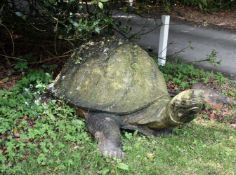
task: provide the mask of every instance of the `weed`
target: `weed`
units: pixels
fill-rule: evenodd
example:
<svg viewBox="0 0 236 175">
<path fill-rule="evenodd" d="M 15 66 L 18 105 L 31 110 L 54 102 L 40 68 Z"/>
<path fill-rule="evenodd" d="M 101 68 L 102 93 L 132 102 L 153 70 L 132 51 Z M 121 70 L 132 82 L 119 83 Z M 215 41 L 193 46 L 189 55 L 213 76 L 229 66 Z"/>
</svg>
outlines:
<svg viewBox="0 0 236 175">
<path fill-rule="evenodd" d="M 167 63 L 166 66 L 160 68 L 163 73 L 166 80 L 167 81 L 171 81 L 178 86 L 179 89 L 182 90 L 189 88 L 191 88 L 192 85 L 198 82 L 204 83 L 205 84 L 215 82 L 220 86 L 226 83 L 227 82 L 229 82 L 229 79 L 224 76 L 220 73 L 219 72 L 215 73 L 207 71 L 204 71 L 201 69 L 196 68 L 192 65 L 181 63 Z"/>
<path fill-rule="evenodd" d="M 14 67 L 16 69 L 14 70 L 21 71 L 21 72 L 28 69 L 28 62 L 25 60 L 20 60 L 22 61 L 18 61 Z"/>
<path fill-rule="evenodd" d="M 86 130 L 84 121 L 76 116 L 74 110 L 60 100 L 52 100 L 46 103 L 40 100 L 41 95 L 51 80 L 50 74 L 40 71 L 29 71 L 16 85 L 12 90 L 0 90 L 0 174 L 91 174 L 91 175 L 98 174 L 103 175 L 135 174 L 139 175 L 148 174 L 231 174 L 235 166 L 235 156 L 236 132 L 225 123 L 219 123 L 215 121 L 205 120 L 202 116 L 187 125 L 175 129 L 173 134 L 169 136 L 162 136 L 157 138 L 140 136 L 137 132 L 132 133 L 126 132 L 122 133 L 123 146 L 126 156 L 125 160 L 114 160 L 102 157 L 99 153 L 97 146 L 88 134 Z M 220 74 L 206 73 L 191 66 L 183 64 L 169 64 L 163 70 L 167 79 L 176 82 L 183 88 L 190 85 L 195 81 L 204 81 L 205 77 L 214 77 L 220 84 L 225 80 Z"/>
<path fill-rule="evenodd" d="M 88 138 L 85 132 L 78 136 L 78 135 L 84 128 L 84 122 L 76 118 L 74 110 L 61 101 L 55 101 L 53 100 L 46 104 L 40 102 L 40 96 L 45 89 L 47 84 L 51 81 L 50 75 L 41 71 L 32 71 L 21 80 L 17 84 L 11 91 L 1 90 L 0 93 L 0 119 L 1 123 L 0 128 L 0 135 L 1 139 L 0 146 L 1 153 L 0 157 L 1 165 L 0 164 L 1 173 L 12 174 L 22 173 L 23 169 L 16 163 L 27 160 L 31 154 L 37 157 L 36 160 L 39 165 L 47 165 L 49 159 L 48 154 L 51 153 L 60 155 L 67 142 L 77 145 L 82 139 L 86 140 Z M 57 151 L 52 151 L 56 149 L 57 147 Z"/>
</svg>

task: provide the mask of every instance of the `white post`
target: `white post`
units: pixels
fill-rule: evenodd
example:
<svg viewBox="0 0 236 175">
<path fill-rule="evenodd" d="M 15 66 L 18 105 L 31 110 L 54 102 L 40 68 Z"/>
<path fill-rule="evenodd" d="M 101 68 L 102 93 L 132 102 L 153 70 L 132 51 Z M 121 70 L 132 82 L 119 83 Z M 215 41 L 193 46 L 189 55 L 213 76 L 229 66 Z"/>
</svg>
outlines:
<svg viewBox="0 0 236 175">
<path fill-rule="evenodd" d="M 129 5 L 132 7 L 134 3 L 134 0 L 129 0 Z"/>
<path fill-rule="evenodd" d="M 168 15 L 162 15 L 161 18 L 162 25 L 160 31 L 159 43 L 158 58 L 158 64 L 162 66 L 164 66 L 166 62 L 167 47 L 168 39 L 169 28 L 170 16 Z"/>
</svg>

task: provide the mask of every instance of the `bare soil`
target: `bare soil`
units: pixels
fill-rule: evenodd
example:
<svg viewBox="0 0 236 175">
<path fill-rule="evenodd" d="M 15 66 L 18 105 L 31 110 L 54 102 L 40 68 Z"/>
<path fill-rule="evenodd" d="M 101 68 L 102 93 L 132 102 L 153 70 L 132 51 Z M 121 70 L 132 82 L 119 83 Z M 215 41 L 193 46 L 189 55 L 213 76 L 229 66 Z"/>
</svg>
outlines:
<svg viewBox="0 0 236 175">
<path fill-rule="evenodd" d="M 236 11 L 223 11 L 207 13 L 208 12 L 202 12 L 196 9 L 188 7 L 181 6 L 178 6 L 174 7 L 170 14 L 175 18 L 186 21 L 192 22 L 203 25 L 203 26 L 212 25 L 219 27 L 231 29 L 236 29 Z"/>
<path fill-rule="evenodd" d="M 143 5 L 137 4 L 135 8 L 136 8 L 137 12 L 138 13 L 145 16 L 154 17 L 158 17 L 164 14 L 168 14 L 171 15 L 172 19 L 177 20 L 194 23 L 195 24 L 203 26 L 213 26 L 224 29 L 231 29 L 236 31 L 236 9 L 235 11 L 231 11 L 227 10 L 215 12 L 208 12 L 200 11 L 199 9 L 191 7 L 188 7 L 180 5 L 173 6 L 169 9 L 168 10 L 163 7 L 161 7 L 157 5 Z"/>
</svg>

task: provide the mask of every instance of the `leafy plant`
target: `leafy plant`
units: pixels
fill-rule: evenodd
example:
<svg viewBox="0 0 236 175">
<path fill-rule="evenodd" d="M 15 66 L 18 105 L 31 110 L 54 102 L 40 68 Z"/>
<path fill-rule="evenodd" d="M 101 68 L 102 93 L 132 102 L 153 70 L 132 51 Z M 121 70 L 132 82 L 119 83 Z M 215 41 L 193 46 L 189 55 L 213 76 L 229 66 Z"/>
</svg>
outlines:
<svg viewBox="0 0 236 175">
<path fill-rule="evenodd" d="M 218 61 L 217 58 L 217 53 L 215 49 L 214 48 L 208 56 L 207 54 L 207 59 L 206 60 L 211 64 L 215 65 L 215 66 L 220 64 L 221 62 L 221 60 Z"/>
<path fill-rule="evenodd" d="M 189 88 L 191 88 L 192 85 L 198 82 L 202 82 L 202 83 L 206 84 L 213 81 L 217 82 L 220 85 L 224 84 L 225 82 L 229 81 L 227 78 L 220 73 L 213 74 L 215 73 L 212 72 L 204 71 L 201 69 L 195 68 L 193 65 L 181 63 L 177 63 L 173 64 L 171 63 L 167 63 L 166 66 L 162 67 L 160 67 L 161 71 L 163 72 L 166 79 L 166 81 L 171 81 L 178 86 L 181 90 Z"/>
<path fill-rule="evenodd" d="M 15 69 L 22 72 L 23 71 L 28 69 L 28 62 L 25 60 L 20 60 L 22 61 L 18 61 L 14 67 Z"/>
<path fill-rule="evenodd" d="M 48 159 L 48 153 L 61 154 L 60 149 L 66 147 L 66 142 L 74 143 L 75 144 L 79 143 L 81 139 L 87 139 L 86 133 L 84 133 L 79 136 L 77 134 L 84 130 L 84 122 L 76 118 L 75 115 L 74 110 L 61 101 L 52 100 L 47 103 L 43 102 L 41 98 L 44 91 L 47 85 L 51 80 L 51 76 L 45 72 L 39 71 L 32 71 L 21 79 L 11 91 L 0 90 L 0 135 L 1 139 L 0 144 L 0 172 L 4 174 L 21 174 L 25 170 L 18 166 L 18 162 L 28 160 L 30 154 L 34 154 L 37 158 L 37 163 L 41 165 L 45 165 L 49 164 Z"/>
<path fill-rule="evenodd" d="M 92 37 L 95 34 L 99 34 L 108 29 L 112 24 L 112 19 L 109 13 L 106 5 L 108 2 L 108 0 L 94 0 L 90 3 L 87 1 L 77 1 L 73 0 L 63 1 L 54 0 L 32 1 L 27 1 L 16 3 L 16 0 L 11 0 L 2 4 L 3 17 L 2 18 L 3 22 L 9 25 L 13 25 L 12 20 L 14 20 L 14 30 L 19 29 L 18 32 L 23 32 L 21 25 L 28 26 L 26 30 L 28 35 L 34 32 L 37 37 L 39 31 L 42 38 L 44 33 L 47 37 L 54 34 L 55 38 L 63 39 L 71 41 L 78 41 L 85 40 Z"/>
</svg>

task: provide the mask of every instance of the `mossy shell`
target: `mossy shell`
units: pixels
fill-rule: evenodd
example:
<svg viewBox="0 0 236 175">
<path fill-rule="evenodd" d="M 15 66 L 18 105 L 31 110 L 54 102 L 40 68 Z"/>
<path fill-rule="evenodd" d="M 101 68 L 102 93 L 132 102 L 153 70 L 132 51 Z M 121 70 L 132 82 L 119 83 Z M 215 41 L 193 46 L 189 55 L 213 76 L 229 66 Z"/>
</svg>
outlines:
<svg viewBox="0 0 236 175">
<path fill-rule="evenodd" d="M 108 40 L 109 41 L 93 42 L 81 47 L 79 53 L 74 54 L 73 58 L 68 61 L 54 83 L 52 89 L 55 96 L 62 97 L 76 106 L 84 108 L 88 110 L 110 112 L 108 113 L 125 114 L 133 113 L 145 108 L 163 96 L 168 96 L 166 85 L 162 73 L 160 72 L 156 63 L 142 48 L 135 44 L 129 43 L 122 43 L 119 41 L 116 42 Z"/>
</svg>

